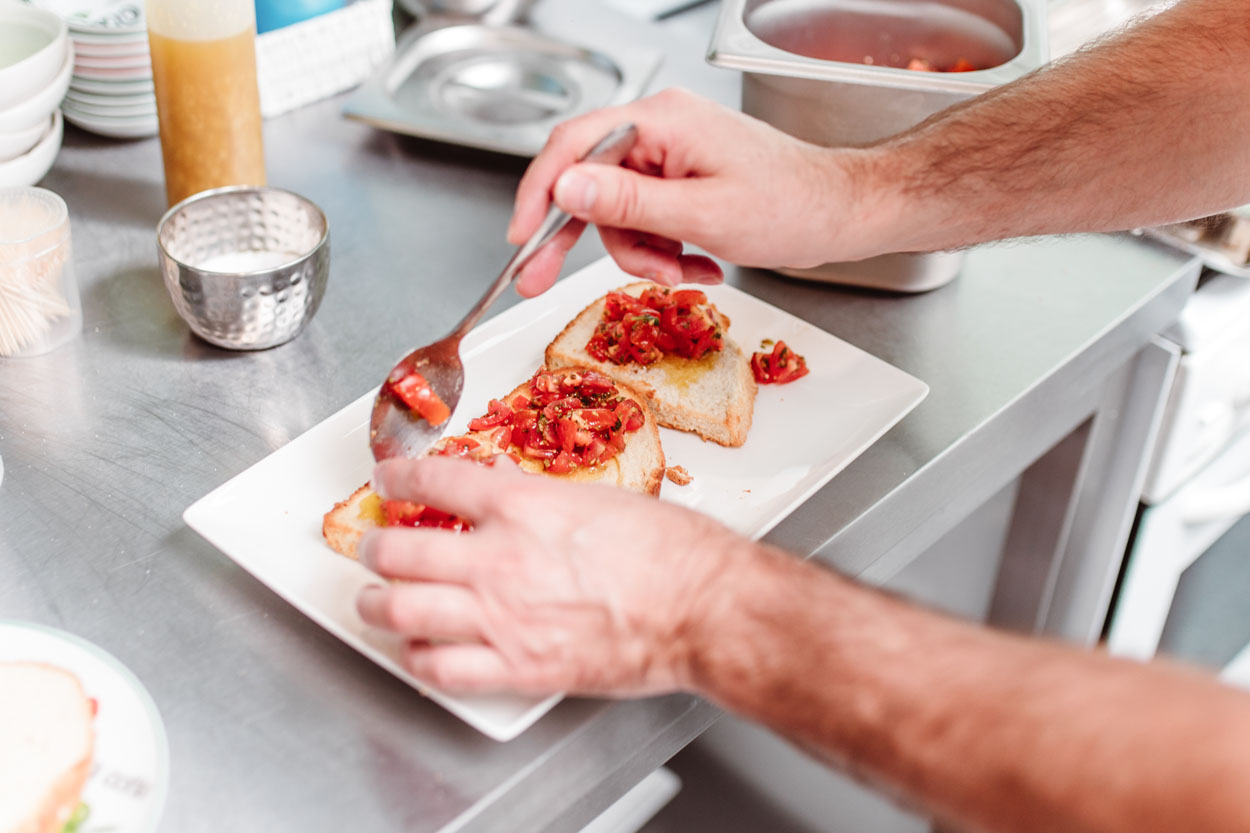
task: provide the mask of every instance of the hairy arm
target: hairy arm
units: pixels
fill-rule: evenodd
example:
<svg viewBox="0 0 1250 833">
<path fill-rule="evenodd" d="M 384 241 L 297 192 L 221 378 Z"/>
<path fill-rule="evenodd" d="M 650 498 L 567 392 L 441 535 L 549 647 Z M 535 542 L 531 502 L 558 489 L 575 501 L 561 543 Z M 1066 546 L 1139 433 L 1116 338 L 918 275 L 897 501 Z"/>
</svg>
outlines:
<svg viewBox="0 0 1250 833">
<path fill-rule="evenodd" d="M 938 114 L 921 125 L 870 150 L 862 159 L 866 198 L 883 209 L 874 215 L 895 230 L 877 224 L 883 249 L 924 250 L 953 247 L 1006 237 L 1064 232 L 1117 230 L 1193 218 L 1250 202 L 1250 71 L 1250 5 L 1240 0 L 1184 0 L 1176 6 L 1016 82 Z"/>
<path fill-rule="evenodd" d="M 357 603 L 364 620 L 410 638 L 404 662 L 415 674 L 446 690 L 623 695 L 690 690 L 774 729 L 826 760 L 961 830 L 1001 833 L 1227 833 L 1250 830 L 1250 697 L 1195 672 L 1161 663 L 1137 664 L 1077 649 L 1009 635 L 917 608 L 776 550 L 746 541 L 703 515 L 607 486 L 585 486 L 442 458 L 382 463 L 372 481 L 382 495 L 439 506 L 476 522 L 472 534 L 457 536 L 435 530 L 390 529 L 372 533 L 361 544 L 362 563 L 405 584 L 368 588 Z"/>
<path fill-rule="evenodd" d="M 682 253 L 683 241 L 739 265 L 803 267 L 893 252 L 955 248 L 1001 238 L 1053 233 L 1116 230 L 1194 218 L 1250 201 L 1250 5 L 1242 0 L 1183 0 L 1175 7 L 1020 80 L 937 114 L 910 131 L 865 149 L 825 149 L 799 141 L 753 119 L 673 89 L 623 107 L 599 110 L 558 127 L 519 185 L 509 238 L 518 243 L 535 230 L 551 199 L 576 217 L 599 227 L 605 246 L 625 271 L 655 280 L 709 282 L 720 278 L 714 263 Z M 637 123 L 641 138 L 622 169 L 574 162 L 608 130 L 626 120 Z M 537 294 L 551 284 L 581 224 L 557 239 L 523 271 L 519 287 L 524 294 Z"/>
<path fill-rule="evenodd" d="M 1144 830 L 1220 833 L 1250 829 L 1250 697 L 1200 674 L 1159 662 L 1143 665 L 969 625 L 904 603 L 777 552 L 762 551 L 739 566 L 720 589 L 720 608 L 708 620 L 706 647 L 695 653 L 694 686 L 732 711 L 768 725 L 820 757 L 964 830 L 1009 833 L 1137 833 Z"/>
</svg>

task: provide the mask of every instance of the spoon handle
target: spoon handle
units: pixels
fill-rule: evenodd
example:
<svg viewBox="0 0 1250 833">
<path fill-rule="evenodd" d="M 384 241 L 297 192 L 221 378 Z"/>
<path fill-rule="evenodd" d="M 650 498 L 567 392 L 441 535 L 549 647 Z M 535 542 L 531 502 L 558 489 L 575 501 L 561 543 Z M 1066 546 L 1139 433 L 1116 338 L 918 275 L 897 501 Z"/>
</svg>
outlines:
<svg viewBox="0 0 1250 833">
<path fill-rule="evenodd" d="M 459 340 L 477 323 L 485 312 L 512 282 L 525 264 L 535 253 L 554 238 L 573 218 L 552 202 L 547 214 L 537 230 L 512 256 L 498 277 L 478 302 L 451 333 Z M 629 153 L 637 139 L 637 128 L 632 124 L 627 123 L 614 129 L 577 161 L 614 165 L 619 165 Z"/>
</svg>

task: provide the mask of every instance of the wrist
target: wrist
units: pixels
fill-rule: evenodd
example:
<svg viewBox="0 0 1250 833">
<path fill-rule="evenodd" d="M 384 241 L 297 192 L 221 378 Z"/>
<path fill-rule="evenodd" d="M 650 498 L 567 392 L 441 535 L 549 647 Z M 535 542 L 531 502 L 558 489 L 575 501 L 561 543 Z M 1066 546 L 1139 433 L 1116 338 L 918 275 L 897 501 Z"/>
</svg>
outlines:
<svg viewBox="0 0 1250 833">
<path fill-rule="evenodd" d="M 906 235 L 909 218 L 917 212 L 908 208 L 902 155 L 884 147 L 867 148 L 842 148 L 824 149 L 839 179 L 831 193 L 845 195 L 844 199 L 827 200 L 835 215 L 826 219 L 836 249 L 829 262 L 853 261 L 888 253 L 909 250 Z"/>
<path fill-rule="evenodd" d="M 788 677 L 794 670 L 773 668 L 795 634 L 788 619 L 803 594 L 800 588 L 814 578 L 804 574 L 813 568 L 786 553 L 742 540 L 741 545 L 726 555 L 720 572 L 705 589 L 687 631 L 683 687 L 735 711 L 749 713 L 756 694 L 775 685 L 773 670 L 782 670 Z"/>
</svg>

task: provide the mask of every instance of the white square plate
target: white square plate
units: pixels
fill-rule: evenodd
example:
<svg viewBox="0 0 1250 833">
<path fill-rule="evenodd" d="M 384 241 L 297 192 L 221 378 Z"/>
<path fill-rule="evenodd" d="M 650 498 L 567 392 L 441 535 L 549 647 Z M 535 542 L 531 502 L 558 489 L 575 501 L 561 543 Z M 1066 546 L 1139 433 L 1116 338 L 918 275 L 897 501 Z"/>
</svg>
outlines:
<svg viewBox="0 0 1250 833">
<path fill-rule="evenodd" d="M 808 360 L 810 375 L 785 386 L 761 386 L 749 438 L 740 449 L 725 448 L 684 433 L 661 428 L 661 442 L 669 465 L 683 465 L 694 481 L 685 487 L 665 482 L 660 497 L 709 514 L 746 536 L 758 539 L 853 460 L 924 398 L 929 389 L 923 382 L 805 322 L 730 286 L 706 287 L 710 299 L 731 319 L 731 336 L 749 354 L 763 338 L 781 339 Z M 398 663 L 400 641 L 366 627 L 354 610 L 358 589 L 378 578 L 362 566 L 329 550 L 320 534 L 323 514 L 370 478 L 373 462 L 367 443 L 372 392 L 354 402 L 195 503 L 183 514 L 187 524 L 309 617 L 488 736 L 501 741 L 515 738 L 560 700 L 559 695 L 541 699 L 508 696 L 451 697 L 417 682 Z M 462 343 L 467 385 L 449 427 L 452 433 L 463 431 L 469 420 L 485 412 L 488 400 L 511 390 L 542 364 L 545 347 L 580 310 L 607 291 L 635 281 L 606 258 L 565 279 L 539 298 L 523 302 L 478 327 Z"/>
</svg>

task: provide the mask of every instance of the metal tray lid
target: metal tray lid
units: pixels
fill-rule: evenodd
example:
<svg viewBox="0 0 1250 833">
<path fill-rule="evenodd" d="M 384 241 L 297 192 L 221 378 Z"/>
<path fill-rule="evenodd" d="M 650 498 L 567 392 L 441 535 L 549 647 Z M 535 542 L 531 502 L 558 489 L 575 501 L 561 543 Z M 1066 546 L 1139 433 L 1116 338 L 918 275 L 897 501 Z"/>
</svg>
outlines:
<svg viewBox="0 0 1250 833">
<path fill-rule="evenodd" d="M 536 155 L 557 123 L 593 109 L 626 103 L 640 96 L 658 68 L 662 56 L 653 50 L 601 45 L 573 45 L 526 28 L 468 23 L 418 25 L 403 38 L 391 60 L 349 100 L 345 108 L 346 116 L 400 133 L 520 156 Z"/>
</svg>

